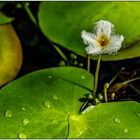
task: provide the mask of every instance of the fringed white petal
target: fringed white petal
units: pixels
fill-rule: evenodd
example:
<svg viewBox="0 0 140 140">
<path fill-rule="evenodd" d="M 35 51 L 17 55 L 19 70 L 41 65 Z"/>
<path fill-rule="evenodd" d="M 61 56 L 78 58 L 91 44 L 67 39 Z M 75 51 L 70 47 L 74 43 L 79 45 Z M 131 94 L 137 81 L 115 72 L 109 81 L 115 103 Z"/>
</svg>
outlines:
<svg viewBox="0 0 140 140">
<path fill-rule="evenodd" d="M 108 21 L 101 20 L 97 22 L 96 23 L 96 27 L 95 27 L 97 35 L 97 37 L 103 35 L 107 36 L 109 38 L 113 30 L 114 25 Z"/>
<path fill-rule="evenodd" d="M 110 43 L 108 47 L 104 50 L 104 53 L 114 54 L 118 53 L 117 52 L 121 47 L 122 43 L 124 39 L 124 38 L 121 34 L 120 36 L 118 35 L 113 35 L 115 36 L 111 36 L 110 39 Z"/>
<path fill-rule="evenodd" d="M 81 32 L 81 37 L 82 37 L 85 45 L 88 45 L 94 42 L 95 42 L 95 35 L 91 33 L 84 31 Z"/>
<path fill-rule="evenodd" d="M 85 44 L 86 46 L 87 44 L 86 50 L 87 54 L 97 55 L 101 50 L 97 45 L 97 43 L 95 35 L 91 33 L 84 31 L 82 31 L 81 36 L 82 37 Z"/>
<path fill-rule="evenodd" d="M 121 47 L 122 43 L 124 39 L 124 38 L 121 34 L 120 36 L 118 35 L 113 35 L 113 32 L 112 32 L 114 25 L 108 21 L 101 20 L 97 22 L 96 23 L 96 28 L 95 26 L 96 31 L 96 35 L 88 32 L 84 31 L 81 32 L 81 37 L 82 37 L 84 42 L 86 46 L 86 50 L 87 54 L 90 54 L 95 55 L 108 53 L 109 54 L 116 54 L 117 52 Z M 103 35 L 104 37 L 103 39 L 105 38 L 105 40 L 103 40 L 102 39 Z M 107 41 L 109 42 L 104 42 L 102 41 L 106 41 L 107 38 Z M 105 45 L 102 44 L 105 43 Z"/>
<path fill-rule="evenodd" d="M 87 48 L 86 46 L 86 50 L 87 54 L 97 55 L 102 53 L 102 52 L 101 48 L 96 45 L 98 44 L 90 44 Z"/>
</svg>

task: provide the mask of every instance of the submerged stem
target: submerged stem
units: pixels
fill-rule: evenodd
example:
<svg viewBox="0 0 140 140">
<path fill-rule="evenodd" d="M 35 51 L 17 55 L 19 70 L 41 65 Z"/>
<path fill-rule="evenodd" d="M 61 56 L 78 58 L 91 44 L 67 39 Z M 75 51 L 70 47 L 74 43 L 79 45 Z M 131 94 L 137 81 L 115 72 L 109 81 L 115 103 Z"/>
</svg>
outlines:
<svg viewBox="0 0 140 140">
<path fill-rule="evenodd" d="M 134 81 L 139 80 L 140 80 L 140 77 L 136 77 L 136 78 L 131 79 L 124 82 L 123 83 L 123 84 L 127 84 Z"/>
<path fill-rule="evenodd" d="M 54 44 L 52 44 L 52 45 L 62 58 L 66 61 L 67 61 L 67 59 L 66 55 L 62 52 L 60 48 Z"/>
<path fill-rule="evenodd" d="M 109 83 L 110 86 L 116 79 L 119 75 L 121 71 L 122 71 L 126 68 L 122 67 L 117 73 L 111 80 Z"/>
<path fill-rule="evenodd" d="M 26 4 L 26 3 L 23 2 L 23 6 L 30 18 L 35 25 L 38 26 L 37 22 L 33 14 L 30 9 Z"/>
<path fill-rule="evenodd" d="M 101 55 L 99 55 L 98 58 L 96 69 L 95 74 L 95 81 L 94 85 L 93 96 L 96 96 L 96 93 L 98 85 L 98 79 L 100 66 L 101 59 Z"/>
</svg>

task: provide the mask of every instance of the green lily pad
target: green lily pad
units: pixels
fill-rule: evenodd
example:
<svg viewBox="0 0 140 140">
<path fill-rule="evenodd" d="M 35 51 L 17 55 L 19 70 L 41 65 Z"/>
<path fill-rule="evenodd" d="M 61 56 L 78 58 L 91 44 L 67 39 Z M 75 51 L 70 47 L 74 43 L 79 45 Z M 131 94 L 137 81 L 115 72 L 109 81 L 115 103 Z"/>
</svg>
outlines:
<svg viewBox="0 0 140 140">
<path fill-rule="evenodd" d="M 92 88 L 93 82 L 93 76 L 85 70 L 79 68 L 69 67 L 63 67 L 59 68 L 54 68 L 37 71 L 27 75 L 19 79 L 12 82 L 0 90 L 0 138 L 136 138 L 140 137 L 140 105 L 135 102 L 126 102 L 112 103 L 100 104 L 95 107 L 91 106 L 82 112 L 82 114 L 79 114 L 79 110 L 83 103 L 79 100 L 81 97 L 85 97 L 85 94 L 89 93 Z"/>
<path fill-rule="evenodd" d="M 46 70 L 42 70 L 37 72 L 32 73 L 22 78 L 11 83 L 3 88 L 0 92 L 0 123 L 1 121 L 0 130 L 0 138 L 15 138 L 20 137 L 20 138 L 24 137 L 31 138 L 66 138 L 68 131 L 68 125 L 67 121 L 69 113 L 79 112 L 80 107 L 83 103 L 79 101 L 79 97 L 84 97 L 85 94 L 89 93 L 92 88 L 93 82 L 93 76 L 86 71 L 86 70 L 70 67 L 68 68 L 54 68 Z M 25 123 L 29 121 L 31 123 Z"/>
<path fill-rule="evenodd" d="M 140 56 L 140 52 L 139 39 L 140 33 L 138 29 L 139 29 L 140 21 L 140 13 L 139 9 L 140 3 L 138 2 L 83 2 L 58 2 L 43 2 L 40 4 L 39 15 L 38 13 L 39 23 L 41 28 L 44 34 L 51 40 L 56 43 L 57 43 L 78 54 L 84 56 L 86 55 L 85 48 L 85 46 L 81 37 L 81 31 L 85 30 L 91 32 L 92 32 L 93 28 L 95 22 L 102 19 L 111 21 L 115 26 L 116 32 L 118 34 L 122 34 L 125 38 L 122 47 L 118 53 L 118 55 L 103 55 L 102 59 L 105 60 L 119 60 L 138 57 Z M 93 58 L 94 59 L 97 57 Z"/>
<path fill-rule="evenodd" d="M 140 104 L 135 102 L 129 101 L 131 102 L 126 101 L 128 102 L 120 102 L 108 103 L 100 104 L 95 107 L 90 107 L 87 112 L 86 112 L 82 115 L 81 115 L 73 116 L 69 119 L 70 126 L 69 131 L 69 138 L 140 138 L 140 132 L 139 134 L 140 128 L 140 124 L 139 126 L 140 120 Z"/>
</svg>

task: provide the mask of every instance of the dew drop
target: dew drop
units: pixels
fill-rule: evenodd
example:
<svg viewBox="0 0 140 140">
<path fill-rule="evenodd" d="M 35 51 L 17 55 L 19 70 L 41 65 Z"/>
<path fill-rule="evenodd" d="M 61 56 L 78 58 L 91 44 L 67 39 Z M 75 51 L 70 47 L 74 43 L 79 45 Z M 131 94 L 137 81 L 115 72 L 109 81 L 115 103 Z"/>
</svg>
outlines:
<svg viewBox="0 0 140 140">
<path fill-rule="evenodd" d="M 6 113 L 3 115 L 7 118 L 11 118 L 12 116 L 12 111 L 8 110 L 4 112 Z"/>
<path fill-rule="evenodd" d="M 27 110 L 23 107 L 20 109 L 23 111 Z"/>
<path fill-rule="evenodd" d="M 81 78 L 84 79 L 85 79 L 85 76 L 82 75 Z"/>
<path fill-rule="evenodd" d="M 22 123 L 25 125 L 29 124 L 31 122 L 27 119 L 23 119 Z"/>
<path fill-rule="evenodd" d="M 57 100 L 59 98 L 55 95 L 53 95 L 53 100 Z"/>
<path fill-rule="evenodd" d="M 27 135 L 23 133 L 19 133 L 18 136 L 18 138 L 22 139 L 26 139 L 27 137 Z"/>
<path fill-rule="evenodd" d="M 50 75 L 47 77 L 50 79 L 53 77 Z"/>
<path fill-rule="evenodd" d="M 114 118 L 114 122 L 116 123 L 120 123 L 121 122 L 119 118 Z"/>
<path fill-rule="evenodd" d="M 50 108 L 50 102 L 48 101 L 44 101 L 43 104 L 46 108 Z"/>
<path fill-rule="evenodd" d="M 128 133 L 128 129 L 126 128 L 123 130 L 124 134 Z"/>
</svg>

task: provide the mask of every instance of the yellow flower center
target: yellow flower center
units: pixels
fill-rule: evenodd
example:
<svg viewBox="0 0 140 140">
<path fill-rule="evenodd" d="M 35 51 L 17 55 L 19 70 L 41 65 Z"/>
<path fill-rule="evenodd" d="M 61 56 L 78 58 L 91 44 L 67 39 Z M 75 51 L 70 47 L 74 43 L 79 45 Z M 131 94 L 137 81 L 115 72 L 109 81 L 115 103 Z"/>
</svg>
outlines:
<svg viewBox="0 0 140 140">
<path fill-rule="evenodd" d="M 105 35 L 101 35 L 103 36 L 99 36 L 97 39 L 97 43 L 103 48 L 106 48 L 109 44 L 109 40 Z"/>
</svg>

